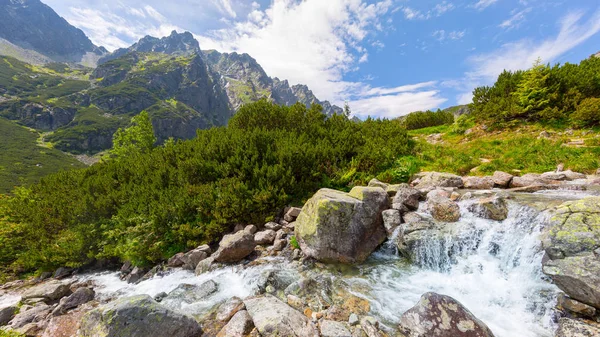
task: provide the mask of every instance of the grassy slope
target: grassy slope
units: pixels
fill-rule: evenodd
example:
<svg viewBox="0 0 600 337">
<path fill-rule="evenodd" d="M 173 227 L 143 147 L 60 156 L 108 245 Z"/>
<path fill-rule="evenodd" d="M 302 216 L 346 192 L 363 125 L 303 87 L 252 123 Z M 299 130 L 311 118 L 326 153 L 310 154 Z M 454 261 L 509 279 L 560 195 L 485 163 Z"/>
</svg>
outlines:
<svg viewBox="0 0 600 337">
<path fill-rule="evenodd" d="M 552 130 L 539 125 L 525 125 L 515 129 L 487 132 L 478 127 L 474 128 L 474 132 L 468 135 L 455 135 L 450 132 L 450 126 L 443 126 L 411 131 L 410 134 L 418 141 L 417 160 L 422 171 L 443 171 L 466 175 L 483 175 L 492 173 L 496 170 L 500 170 L 513 173 L 544 172 L 554 170 L 559 163 L 564 163 L 565 167 L 581 172 L 592 174 L 600 167 L 600 130 L 576 130 L 572 133 L 560 129 Z M 431 144 L 427 142 L 427 136 L 436 133 L 443 133 L 442 142 L 437 144 Z M 567 144 L 574 140 L 583 140 L 586 145 L 582 147 L 568 146 Z M 540 133 L 545 130 L 551 134 L 549 139 L 539 137 Z"/>
<path fill-rule="evenodd" d="M 7 193 L 11 191 L 14 186 L 19 185 L 36 182 L 43 176 L 65 169 L 85 167 L 74 158 L 54 149 L 46 148 L 37 145 L 37 141 L 39 134 L 17 125 L 5 119 L 0 118 L 0 193 Z"/>
</svg>

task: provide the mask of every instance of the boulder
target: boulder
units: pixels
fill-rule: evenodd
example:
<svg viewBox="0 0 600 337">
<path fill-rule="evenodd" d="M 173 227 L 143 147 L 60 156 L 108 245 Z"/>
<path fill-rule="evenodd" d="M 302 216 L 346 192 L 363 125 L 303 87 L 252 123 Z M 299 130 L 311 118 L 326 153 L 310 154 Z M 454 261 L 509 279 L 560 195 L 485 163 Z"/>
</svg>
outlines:
<svg viewBox="0 0 600 337">
<path fill-rule="evenodd" d="M 0 327 L 8 324 L 15 316 L 15 315 L 19 309 L 16 305 L 15 306 L 11 306 L 0 308 Z"/>
<path fill-rule="evenodd" d="M 33 287 L 25 291 L 22 295 L 22 300 L 35 299 L 40 299 L 47 303 L 59 300 L 60 299 L 71 294 L 71 291 L 69 285 L 60 281 L 56 280 L 51 280 L 46 282 L 39 285 Z"/>
<path fill-rule="evenodd" d="M 296 220 L 302 210 L 301 208 L 295 207 L 291 207 L 286 213 L 284 216 L 284 220 L 288 222 L 292 222 Z"/>
<path fill-rule="evenodd" d="M 254 225 L 249 225 L 245 227 L 244 230 L 245 231 L 251 234 L 255 234 L 257 231 L 258 230 L 256 226 Z"/>
<path fill-rule="evenodd" d="M 585 174 L 577 172 L 575 172 L 571 170 L 567 170 L 567 171 L 562 172 L 566 177 L 566 179 L 570 181 L 575 180 L 583 179 L 587 179 L 587 177 Z"/>
<path fill-rule="evenodd" d="M 508 187 L 510 183 L 514 176 L 510 174 L 505 172 L 499 171 L 497 171 L 493 173 L 492 179 L 495 185 L 499 187 L 504 188 Z"/>
<path fill-rule="evenodd" d="M 555 284 L 570 297 L 580 302 L 587 304 L 596 308 L 600 308 L 600 258 L 591 253 L 587 255 L 567 257 L 563 259 L 549 260 L 545 261 L 543 271 L 546 275 L 550 276 Z"/>
<path fill-rule="evenodd" d="M 463 187 L 463 182 L 462 177 L 452 174 L 447 173 L 429 172 L 423 172 L 414 176 L 420 181 L 414 187 L 421 190 L 424 189 L 430 189 L 438 187 L 454 187 L 459 188 Z"/>
<path fill-rule="evenodd" d="M 254 235 L 254 240 L 257 245 L 261 245 L 272 244 L 274 241 L 276 237 L 277 233 L 274 231 L 269 229 L 264 231 L 258 232 Z"/>
<path fill-rule="evenodd" d="M 214 257 L 210 257 L 204 260 L 199 263 L 198 264 L 195 270 L 195 274 L 198 275 L 208 272 L 212 267 L 214 263 Z"/>
<path fill-rule="evenodd" d="M 254 235 L 249 231 L 244 230 L 233 234 L 225 235 L 219 243 L 219 249 L 213 255 L 215 262 L 226 263 L 232 263 L 240 261 L 252 253 L 256 246 L 254 239 Z"/>
<path fill-rule="evenodd" d="M 262 296 L 245 299 L 244 303 L 249 314 L 251 316 L 255 326 L 262 336 L 285 337 L 291 336 L 302 337 L 318 337 L 319 333 L 317 329 L 311 321 L 303 314 L 271 295 Z"/>
<path fill-rule="evenodd" d="M 419 206 L 419 201 L 422 197 L 422 193 L 418 190 L 407 186 L 403 188 L 399 189 L 395 194 L 392 200 L 392 208 L 398 210 L 402 213 L 404 213 L 417 210 Z"/>
<path fill-rule="evenodd" d="M 220 331 L 217 335 L 217 337 L 244 337 L 254 329 L 254 324 L 252 318 L 246 310 L 241 310 L 236 313 L 231 319 Z"/>
<path fill-rule="evenodd" d="M 397 184 L 389 185 L 385 188 L 385 190 L 388 194 L 389 197 L 392 198 L 396 195 L 399 190 L 407 188 L 410 188 L 410 185 L 405 183 L 401 184 Z"/>
<path fill-rule="evenodd" d="M 351 336 L 351 332 L 348 329 L 344 323 L 331 320 L 322 320 L 319 324 L 320 331 L 322 337 L 347 337 Z"/>
<path fill-rule="evenodd" d="M 147 269 L 139 267 L 135 267 L 125 278 L 125 282 L 132 284 L 136 284 L 140 282 L 147 272 Z"/>
<path fill-rule="evenodd" d="M 31 323 L 36 323 L 45 320 L 50 313 L 52 309 L 52 307 L 45 304 L 40 304 L 28 310 L 23 310 L 12 319 L 9 326 L 12 329 L 20 329 Z"/>
<path fill-rule="evenodd" d="M 348 193 L 327 189 L 321 189 L 306 203 L 296 222 L 295 233 L 298 242 L 305 256 L 314 258 L 323 262 L 355 263 L 364 261 L 387 237 L 381 214 L 388 206 L 388 195 L 382 188 L 364 187 L 355 187 Z"/>
<path fill-rule="evenodd" d="M 232 297 L 222 304 L 219 308 L 216 315 L 216 319 L 221 322 L 227 322 L 239 311 L 245 309 L 245 305 L 241 299 L 237 297 Z"/>
<path fill-rule="evenodd" d="M 55 316 L 50 319 L 41 337 L 71 337 L 78 336 L 77 332 L 79 329 L 82 318 L 86 311 L 80 310 L 74 310 L 65 315 Z"/>
<path fill-rule="evenodd" d="M 219 287 L 218 288 L 218 284 L 211 280 L 209 280 L 199 285 L 185 284 L 181 284 L 176 288 L 169 293 L 163 300 L 164 301 L 170 300 L 179 302 L 182 301 L 191 304 L 202 300 L 217 292 Z"/>
<path fill-rule="evenodd" d="M 183 268 L 189 270 L 195 270 L 199 262 L 207 258 L 209 255 L 206 250 L 197 248 L 184 254 L 181 259 L 184 263 Z"/>
<path fill-rule="evenodd" d="M 401 214 L 399 210 L 392 209 L 390 210 L 386 210 L 382 212 L 382 215 L 384 226 L 388 234 L 388 235 L 392 235 L 396 229 L 396 228 L 402 224 L 402 219 Z"/>
<path fill-rule="evenodd" d="M 53 277 L 53 278 L 57 279 L 61 279 L 65 278 L 69 276 L 73 273 L 73 269 L 72 268 L 60 267 L 54 272 Z"/>
<path fill-rule="evenodd" d="M 460 209 L 459 205 L 455 202 L 446 197 L 440 193 L 432 193 L 439 190 L 435 190 L 428 194 L 428 198 L 426 206 L 427 211 L 432 215 L 435 220 L 446 222 L 457 222 L 460 218 Z"/>
<path fill-rule="evenodd" d="M 526 174 L 520 177 L 515 176 L 511 181 L 509 186 L 512 188 L 528 187 L 534 185 L 546 185 L 552 182 L 552 180 L 542 178 L 540 174 Z"/>
<path fill-rule="evenodd" d="M 414 307 L 410 309 L 401 316 L 399 329 L 408 337 L 493 337 L 491 330 L 460 303 L 451 297 L 434 293 L 425 293 Z"/>
<path fill-rule="evenodd" d="M 264 228 L 268 230 L 278 231 L 278 230 L 282 228 L 283 227 L 279 224 L 275 222 L 268 222 L 268 223 L 264 225 Z"/>
<path fill-rule="evenodd" d="M 64 314 L 69 310 L 77 307 L 83 304 L 93 300 L 95 296 L 95 292 L 90 288 L 83 287 L 79 288 L 69 296 L 61 299 L 58 306 L 52 312 L 53 316 L 58 316 Z"/>
<path fill-rule="evenodd" d="M 169 258 L 169 260 L 167 262 L 167 266 L 172 268 L 181 267 L 184 265 L 182 258 L 184 255 L 184 253 L 179 253 Z"/>
<path fill-rule="evenodd" d="M 559 326 L 555 336 L 558 337 L 591 337 L 600 336 L 600 327 L 597 325 L 593 325 L 587 324 L 579 320 L 564 317 L 559 319 Z"/>
<path fill-rule="evenodd" d="M 570 312 L 589 317 L 594 317 L 596 313 L 596 309 L 593 307 L 570 298 L 563 293 L 560 293 L 557 299 L 557 307 L 561 308 Z"/>
<path fill-rule="evenodd" d="M 565 172 L 546 172 L 541 175 L 542 180 L 543 179 L 560 181 L 567 180 L 567 176 L 563 173 Z"/>
<path fill-rule="evenodd" d="M 175 312 L 168 309 L 156 302 L 148 294 L 130 297 L 122 298 L 91 311 L 85 315 L 81 323 L 80 333 L 82 337 L 140 337 L 155 336 L 158 331 L 161 336 L 178 337 L 196 337 L 202 335 L 202 330 L 199 324 L 192 318 Z"/>
<path fill-rule="evenodd" d="M 473 213 L 477 216 L 486 219 L 494 220 L 499 221 L 505 220 L 508 216 L 508 208 L 505 199 L 500 197 L 495 197 L 485 198 L 477 201 L 474 203 L 468 206 L 468 210 Z"/>
<path fill-rule="evenodd" d="M 463 184 L 465 189 L 488 190 L 493 188 L 495 184 L 493 178 L 491 177 L 463 177 Z"/>
<path fill-rule="evenodd" d="M 600 247 L 600 206 L 600 197 L 590 197 L 576 201 L 566 202 L 557 208 L 546 229 L 542 237 L 543 246 L 550 258 L 554 259 L 563 257 L 576 255 L 585 252 L 590 252 L 599 247 Z"/>
</svg>

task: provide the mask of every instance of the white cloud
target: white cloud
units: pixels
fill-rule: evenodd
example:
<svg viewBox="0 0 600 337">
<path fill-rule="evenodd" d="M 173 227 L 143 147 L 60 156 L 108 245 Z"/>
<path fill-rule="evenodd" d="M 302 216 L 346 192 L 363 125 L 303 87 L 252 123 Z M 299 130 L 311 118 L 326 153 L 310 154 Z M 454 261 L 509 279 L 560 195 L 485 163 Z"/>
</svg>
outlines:
<svg viewBox="0 0 600 337">
<path fill-rule="evenodd" d="M 459 40 L 463 38 L 466 33 L 466 31 L 453 31 L 447 32 L 444 30 L 437 30 L 431 35 L 435 38 L 441 42 L 447 40 Z"/>
<path fill-rule="evenodd" d="M 455 6 L 452 2 L 443 1 L 435 6 L 430 10 L 425 13 L 407 6 L 400 8 L 395 9 L 394 12 L 401 9 L 404 14 L 405 18 L 409 20 L 427 20 L 435 17 L 439 17 L 455 8 Z"/>
<path fill-rule="evenodd" d="M 525 39 L 505 44 L 496 51 L 471 57 L 468 62 L 473 65 L 472 70 L 466 73 L 460 89 L 464 91 L 460 96 L 461 104 L 471 99 L 471 91 L 474 87 L 493 83 L 503 70 L 521 70 L 530 68 L 538 57 L 545 63 L 551 62 L 600 32 L 600 10 L 592 14 L 587 20 L 583 20 L 585 12 L 572 12 L 563 17 L 558 23 L 560 28 L 556 36 L 542 41 L 534 41 L 530 39 Z"/>
<path fill-rule="evenodd" d="M 232 18 L 236 18 L 237 14 L 233 8 L 233 7 L 230 0 L 211 0 L 217 9 L 223 14 L 227 15 Z M 252 4 L 253 9 L 256 9 L 258 4 L 254 1 Z"/>
<path fill-rule="evenodd" d="M 524 9 L 515 13 L 508 19 L 502 22 L 499 26 L 501 28 L 507 29 L 508 30 L 519 27 L 522 22 L 525 21 L 527 13 L 531 12 L 532 8 L 530 7 L 525 9 Z"/>
<path fill-rule="evenodd" d="M 476 9 L 481 11 L 492 5 L 498 1 L 499 0 L 480 0 L 472 6 Z"/>
</svg>

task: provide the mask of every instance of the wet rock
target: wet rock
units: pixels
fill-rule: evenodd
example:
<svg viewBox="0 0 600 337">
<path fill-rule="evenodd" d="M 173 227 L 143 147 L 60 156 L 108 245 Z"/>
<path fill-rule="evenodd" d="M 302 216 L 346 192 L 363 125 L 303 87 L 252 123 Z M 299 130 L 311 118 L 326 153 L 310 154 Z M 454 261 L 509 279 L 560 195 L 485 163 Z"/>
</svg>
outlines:
<svg viewBox="0 0 600 337">
<path fill-rule="evenodd" d="M 184 263 L 183 268 L 189 270 L 195 270 L 197 266 L 202 260 L 206 259 L 209 255 L 205 250 L 201 249 L 195 249 L 186 253 L 185 253 L 181 259 Z"/>
<path fill-rule="evenodd" d="M 214 257 L 210 257 L 198 263 L 195 272 L 196 275 L 200 275 L 209 271 L 210 271 L 214 263 Z"/>
<path fill-rule="evenodd" d="M 147 270 L 143 268 L 139 267 L 135 267 L 125 278 L 126 283 L 134 284 L 138 283 L 144 277 L 147 272 Z"/>
<path fill-rule="evenodd" d="M 205 282 L 200 285 L 181 284 L 176 288 L 169 293 L 168 296 L 163 299 L 163 302 L 168 300 L 177 302 L 182 301 L 191 304 L 202 300 L 217 292 L 219 287 L 218 288 L 218 284 L 211 280 Z"/>
<path fill-rule="evenodd" d="M 221 322 L 227 322 L 238 312 L 245 309 L 245 305 L 241 299 L 237 297 L 232 297 L 222 304 L 219 308 L 216 315 L 216 319 Z"/>
<path fill-rule="evenodd" d="M 573 256 L 562 259 L 552 260 L 547 260 L 544 264 L 543 271 L 546 275 L 550 276 L 555 284 L 570 297 L 581 302 L 592 306 L 596 308 L 600 308 L 600 260 L 593 254 L 581 256 Z"/>
<path fill-rule="evenodd" d="M 74 293 L 67 297 L 61 299 L 58 306 L 53 310 L 52 315 L 57 316 L 64 314 L 69 310 L 77 307 L 94 299 L 95 293 L 93 289 L 83 287 L 76 290 Z"/>
<path fill-rule="evenodd" d="M 558 337 L 591 337 L 600 336 L 600 328 L 596 325 L 590 325 L 578 320 L 577 320 L 564 317 L 559 320 L 559 326 L 555 336 Z"/>
<path fill-rule="evenodd" d="M 497 171 L 493 173 L 492 179 L 495 185 L 499 187 L 504 188 L 508 187 L 510 183 L 514 176 L 510 174 L 505 172 L 499 171 Z"/>
<path fill-rule="evenodd" d="M 165 292 L 162 292 L 160 293 L 155 296 L 154 295 L 154 299 L 156 302 L 160 302 L 168 296 L 169 295 Z"/>
<path fill-rule="evenodd" d="M 571 256 L 584 252 L 590 252 L 599 247 L 600 247 L 600 206 L 600 197 L 590 197 L 577 201 L 567 202 L 558 207 L 550 221 L 550 224 L 545 231 L 542 238 L 542 242 L 547 254 L 553 259 Z"/>
<path fill-rule="evenodd" d="M 283 239 L 279 239 L 281 240 L 277 240 L 274 242 L 273 249 L 276 251 L 282 251 L 287 245 L 287 240 Z"/>
<path fill-rule="evenodd" d="M 184 255 L 184 253 L 179 253 L 175 255 L 168 260 L 167 263 L 168 266 L 173 268 L 180 267 L 184 265 L 182 258 Z"/>
<path fill-rule="evenodd" d="M 438 187 L 454 187 L 459 188 L 463 187 L 462 177 L 455 175 L 447 173 L 429 172 L 423 172 L 414 176 L 420 181 L 414 187 L 421 190 L 424 189 L 430 189 Z"/>
<path fill-rule="evenodd" d="M 322 320 L 319 324 L 321 335 L 323 337 L 351 337 L 351 332 L 349 331 L 344 323 L 330 320 Z"/>
<path fill-rule="evenodd" d="M 56 280 L 51 280 L 31 288 L 25 291 L 22 295 L 22 300 L 36 299 L 40 299 L 47 303 L 53 302 L 58 300 L 66 296 L 70 295 L 71 291 L 69 285 L 60 281 Z"/>
<path fill-rule="evenodd" d="M 460 209 L 459 205 L 451 200 L 447 196 L 441 195 L 439 190 L 434 190 L 428 194 L 428 198 L 426 206 L 427 211 L 432 215 L 435 220 L 446 222 L 457 222 L 460 218 Z"/>
<path fill-rule="evenodd" d="M 596 309 L 593 307 L 572 299 L 565 295 L 566 294 L 561 293 L 558 297 L 557 302 L 557 307 L 561 308 L 570 312 L 589 317 L 593 317 L 596 313 Z"/>
<path fill-rule="evenodd" d="M 505 220 L 508 216 L 508 208 L 506 202 L 503 198 L 499 197 L 492 197 L 488 198 L 482 199 L 468 206 L 468 210 L 476 215 L 481 218 L 499 221 Z"/>
<path fill-rule="evenodd" d="M 254 235 L 248 231 L 244 230 L 233 234 L 225 235 L 219 244 L 219 249 L 213 255 L 215 262 L 228 263 L 238 262 L 252 253 L 256 246 L 254 239 Z"/>
<path fill-rule="evenodd" d="M 0 326 L 3 326 L 9 323 L 15 316 L 15 315 L 19 309 L 17 306 L 10 306 L 6 307 L 0 308 Z"/>
<path fill-rule="evenodd" d="M 306 203 L 296 222 L 295 235 L 305 256 L 324 262 L 354 263 L 364 261 L 379 245 L 385 241 L 387 234 L 384 227 L 381 212 L 388 206 L 388 195 L 382 188 L 356 187 L 348 193 L 327 189 L 321 189 Z"/>
<path fill-rule="evenodd" d="M 42 304 L 27 310 L 23 310 L 12 319 L 9 326 L 12 329 L 19 329 L 30 323 L 35 323 L 43 321 L 50 313 L 53 307 L 43 304 Z"/>
<path fill-rule="evenodd" d="M 125 261 L 123 265 L 121 266 L 120 270 L 121 276 L 126 275 L 131 272 L 132 269 L 133 271 L 133 266 L 131 262 L 132 261 Z"/>
<path fill-rule="evenodd" d="M 261 245 L 272 244 L 274 241 L 276 237 L 276 232 L 272 230 L 264 230 L 266 231 L 257 232 L 254 236 L 254 240 L 257 245 Z"/>
<path fill-rule="evenodd" d="M 383 337 L 383 336 L 379 331 L 378 326 L 379 322 L 372 317 L 368 316 L 364 317 L 360 320 L 360 325 L 362 329 L 367 336 L 368 337 Z"/>
<path fill-rule="evenodd" d="M 302 210 L 301 208 L 295 207 L 291 207 L 286 213 L 284 216 L 284 220 L 288 222 L 292 222 L 296 220 Z"/>
<path fill-rule="evenodd" d="M 73 269 L 71 268 L 60 267 L 54 272 L 53 277 L 53 278 L 58 279 L 62 279 L 68 277 L 73 273 Z"/>
<path fill-rule="evenodd" d="M 231 319 L 221 330 L 217 335 L 217 337 L 244 337 L 254 329 L 254 324 L 252 319 L 246 310 L 241 310 L 234 315 Z"/>
<path fill-rule="evenodd" d="M 318 337 L 319 333 L 313 323 L 305 316 L 279 300 L 275 297 L 270 295 L 265 295 L 257 297 L 245 299 L 244 301 L 247 310 L 260 334 L 264 336 L 277 336 L 286 337 L 290 336 L 303 337 Z"/>
<path fill-rule="evenodd" d="M 418 190 L 410 187 L 407 184 L 405 187 L 398 190 L 394 196 L 392 200 L 392 208 L 398 210 L 402 213 L 417 210 L 419 206 L 419 201 L 422 197 L 422 193 Z"/>
<path fill-rule="evenodd" d="M 268 223 L 264 225 L 264 228 L 268 230 L 278 231 L 278 230 L 282 228 L 283 227 L 279 224 L 275 222 L 268 222 Z"/>
<path fill-rule="evenodd" d="M 403 314 L 400 320 L 400 330 L 408 337 L 493 337 L 492 333 L 488 327 L 457 301 L 451 297 L 434 293 L 426 293 L 421 298 L 417 305 Z"/>
<path fill-rule="evenodd" d="M 193 318 L 174 312 L 162 306 L 147 295 L 141 295 L 130 297 L 122 298 L 87 313 L 82 320 L 80 332 L 82 337 L 141 337 L 154 336 L 158 331 L 162 336 L 177 337 L 196 337 L 202 334 L 200 326 Z"/>
<path fill-rule="evenodd" d="M 463 184 L 465 189 L 487 190 L 493 188 L 495 183 L 492 177 L 474 177 L 470 176 L 472 177 L 463 177 Z"/>
<path fill-rule="evenodd" d="M 402 219 L 401 214 L 399 210 L 392 209 L 390 210 L 386 210 L 382 212 L 383 222 L 385 227 L 388 234 L 388 235 L 392 235 L 396 228 L 402 224 Z"/>
</svg>

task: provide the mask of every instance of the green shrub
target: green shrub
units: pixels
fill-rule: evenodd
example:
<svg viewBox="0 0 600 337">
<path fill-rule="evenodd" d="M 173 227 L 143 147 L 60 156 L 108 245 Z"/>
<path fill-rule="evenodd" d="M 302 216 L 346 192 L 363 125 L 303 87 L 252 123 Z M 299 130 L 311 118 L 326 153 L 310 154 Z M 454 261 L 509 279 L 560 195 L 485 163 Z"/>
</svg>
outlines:
<svg viewBox="0 0 600 337">
<path fill-rule="evenodd" d="M 435 112 L 430 111 L 422 112 L 414 112 L 404 117 L 403 122 L 404 126 L 409 130 L 413 130 L 442 125 L 448 125 L 454 123 L 454 116 L 451 112 L 439 110 Z"/>
<path fill-rule="evenodd" d="M 300 249 L 300 246 L 297 240 L 296 236 L 291 236 L 290 239 L 290 245 L 295 249 Z"/>
<path fill-rule="evenodd" d="M 581 127 L 600 125 L 600 98 L 587 98 L 582 101 L 578 106 L 576 111 L 571 116 L 573 123 Z"/>
<path fill-rule="evenodd" d="M 451 132 L 455 134 L 461 135 L 465 133 L 466 131 L 474 126 L 474 122 L 471 117 L 472 116 L 466 115 L 462 115 L 457 118 L 452 126 Z"/>
</svg>

